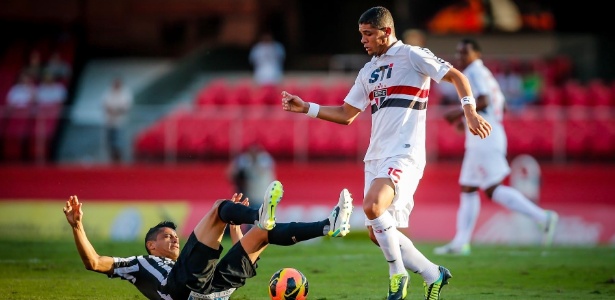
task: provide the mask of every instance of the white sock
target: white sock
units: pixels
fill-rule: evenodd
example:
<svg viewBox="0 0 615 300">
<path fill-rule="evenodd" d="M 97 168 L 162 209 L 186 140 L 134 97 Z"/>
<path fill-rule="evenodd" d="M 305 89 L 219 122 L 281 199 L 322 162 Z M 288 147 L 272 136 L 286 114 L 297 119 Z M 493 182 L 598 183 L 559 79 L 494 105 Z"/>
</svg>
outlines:
<svg viewBox="0 0 615 300">
<path fill-rule="evenodd" d="M 500 185 L 494 190 L 492 199 L 503 206 L 512 211 L 518 212 L 529 217 L 539 224 L 543 226 L 547 223 L 548 217 L 546 211 L 539 207 L 532 201 L 527 198 L 521 193 L 515 189 L 508 186 Z"/>
<path fill-rule="evenodd" d="M 402 258 L 399 242 L 398 231 L 396 228 L 394 219 L 388 211 L 385 211 L 382 215 L 375 219 L 369 221 L 372 227 L 374 235 L 379 244 L 382 251 L 389 265 L 389 275 L 404 273 L 407 273 Z"/>
<path fill-rule="evenodd" d="M 440 273 L 439 270 L 439 266 L 433 263 L 428 259 L 417 249 L 409 238 L 401 232 L 397 230 L 404 267 L 413 272 L 421 275 L 428 284 L 435 282 L 439 277 Z"/>
<path fill-rule="evenodd" d="M 460 195 L 460 205 L 457 212 L 456 229 L 456 235 L 450 244 L 455 247 L 460 247 L 471 242 L 472 234 L 478 217 L 480 212 L 480 197 L 478 191 L 467 193 L 462 192 Z"/>
</svg>

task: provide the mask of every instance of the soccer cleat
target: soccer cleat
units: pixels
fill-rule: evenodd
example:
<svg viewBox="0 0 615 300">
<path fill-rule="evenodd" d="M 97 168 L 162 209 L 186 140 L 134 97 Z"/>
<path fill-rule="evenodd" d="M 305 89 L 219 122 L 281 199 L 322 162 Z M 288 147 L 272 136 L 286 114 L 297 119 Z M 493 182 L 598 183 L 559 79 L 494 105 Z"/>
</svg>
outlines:
<svg viewBox="0 0 615 300">
<path fill-rule="evenodd" d="M 456 255 L 465 256 L 470 255 L 471 251 L 471 249 L 470 244 L 465 244 L 460 247 L 455 246 L 449 243 L 443 246 L 438 247 L 434 248 L 434 254 L 441 255 Z"/>
<path fill-rule="evenodd" d="M 407 274 L 395 274 L 391 276 L 387 300 L 402 300 L 406 298 L 407 294 L 407 288 L 409 277 Z"/>
<path fill-rule="evenodd" d="M 342 237 L 346 235 L 350 230 L 350 216 L 353 210 L 352 199 L 351 195 L 347 189 L 343 189 L 340 194 L 339 201 L 337 205 L 334 208 L 329 217 L 330 228 L 328 232 L 328 236 L 333 237 Z"/>
<path fill-rule="evenodd" d="M 267 187 L 266 193 L 264 197 L 264 201 L 259 210 L 259 218 L 256 223 L 257 226 L 262 229 L 269 230 L 273 229 L 275 226 L 275 211 L 278 204 L 281 200 L 283 196 L 283 187 L 280 181 L 274 181 Z"/>
<path fill-rule="evenodd" d="M 546 225 L 544 229 L 543 239 L 542 241 L 543 245 L 548 247 L 552 245 L 559 218 L 558 214 L 554 211 L 547 211 L 547 221 Z"/>
<path fill-rule="evenodd" d="M 429 285 L 424 281 L 425 296 L 424 300 L 438 300 L 440 295 L 441 290 L 444 285 L 448 284 L 448 280 L 453 277 L 452 276 L 449 270 L 442 266 L 439 266 L 440 276 L 435 282 Z"/>
</svg>

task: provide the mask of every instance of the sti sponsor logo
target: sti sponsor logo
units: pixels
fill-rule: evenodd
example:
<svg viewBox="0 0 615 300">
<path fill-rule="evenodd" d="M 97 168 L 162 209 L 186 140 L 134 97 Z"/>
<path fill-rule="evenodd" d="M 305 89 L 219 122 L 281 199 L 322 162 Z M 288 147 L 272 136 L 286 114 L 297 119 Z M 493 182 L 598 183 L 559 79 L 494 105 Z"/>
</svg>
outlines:
<svg viewBox="0 0 615 300">
<path fill-rule="evenodd" d="M 378 81 L 382 81 L 385 79 L 391 78 L 391 74 L 393 69 L 393 64 L 391 63 L 392 64 L 381 66 L 380 66 L 374 70 L 371 74 L 370 78 L 369 83 L 374 83 Z"/>
</svg>

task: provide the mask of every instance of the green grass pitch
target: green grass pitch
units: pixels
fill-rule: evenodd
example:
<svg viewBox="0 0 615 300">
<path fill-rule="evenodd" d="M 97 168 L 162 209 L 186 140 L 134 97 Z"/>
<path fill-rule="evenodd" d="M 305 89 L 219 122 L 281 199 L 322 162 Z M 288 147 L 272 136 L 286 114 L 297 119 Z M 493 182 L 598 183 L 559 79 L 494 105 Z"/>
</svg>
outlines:
<svg viewBox="0 0 615 300">
<path fill-rule="evenodd" d="M 435 263 L 443 265 L 451 270 L 453 277 L 448 285 L 443 288 L 441 299 L 615 299 L 615 249 L 607 246 L 593 247 L 572 247 L 556 246 L 547 249 L 527 246 L 508 246 L 474 245 L 472 255 L 463 257 L 433 255 L 432 251 L 436 244 L 417 243 L 418 248 Z M 388 280 L 387 266 L 379 249 L 372 244 L 364 232 L 353 232 L 344 238 L 322 238 L 289 247 L 270 245 L 259 260 L 258 275 L 233 294 L 231 300 L 269 300 L 267 289 L 269 277 L 278 269 L 284 267 L 294 267 L 303 272 L 309 280 L 309 300 L 349 299 L 380 300 L 386 299 Z M 109 279 L 104 275 L 84 270 L 72 239 L 37 242 L 0 239 L 0 299 L 146 299 L 129 283 L 119 279 Z M 145 254 L 142 242 L 117 242 L 92 240 L 94 245 L 100 255 L 127 256 Z M 408 299 L 423 299 L 422 278 L 416 274 L 411 274 Z M 227 250 L 230 242 L 225 240 L 224 244 Z"/>
</svg>

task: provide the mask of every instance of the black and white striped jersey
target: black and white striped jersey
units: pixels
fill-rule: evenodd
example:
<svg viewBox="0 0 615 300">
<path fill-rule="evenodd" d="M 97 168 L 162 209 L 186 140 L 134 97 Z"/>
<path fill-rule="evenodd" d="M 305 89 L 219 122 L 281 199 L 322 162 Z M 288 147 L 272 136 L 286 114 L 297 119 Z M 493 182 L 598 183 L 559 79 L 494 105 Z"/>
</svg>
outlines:
<svg viewBox="0 0 615 300">
<path fill-rule="evenodd" d="M 114 257 L 114 273 L 108 277 L 113 278 L 119 278 L 130 281 L 139 291 L 149 299 L 172 299 L 171 295 L 160 293 L 160 286 L 165 283 L 168 275 L 175 263 L 173 260 L 166 258 L 150 255 L 133 256 L 125 258 Z"/>
</svg>

